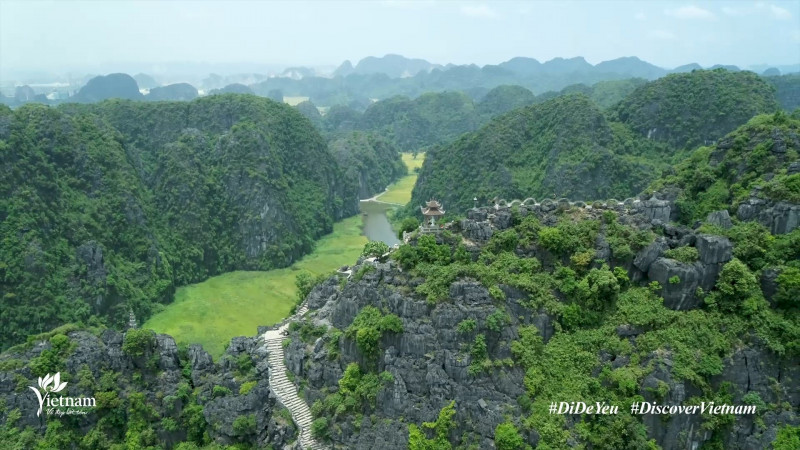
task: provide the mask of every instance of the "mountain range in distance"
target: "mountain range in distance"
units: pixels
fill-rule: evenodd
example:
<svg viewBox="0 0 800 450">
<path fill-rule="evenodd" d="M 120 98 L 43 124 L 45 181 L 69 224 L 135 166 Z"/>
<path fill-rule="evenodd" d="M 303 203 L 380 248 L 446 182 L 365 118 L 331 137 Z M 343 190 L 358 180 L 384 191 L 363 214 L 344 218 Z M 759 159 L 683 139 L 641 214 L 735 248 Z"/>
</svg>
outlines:
<svg viewBox="0 0 800 450">
<path fill-rule="evenodd" d="M 430 90 L 461 90 L 476 98 L 501 84 L 519 84 L 538 94 L 548 91 L 557 91 L 571 84 L 593 84 L 599 81 L 633 78 L 653 80 L 672 73 L 688 72 L 705 68 L 695 62 L 670 69 L 657 66 L 634 56 L 616 58 L 593 65 L 581 57 L 566 58 L 558 57 L 545 62 L 529 57 L 516 57 L 496 65 L 477 65 L 435 64 L 423 59 L 388 54 L 382 57 L 368 56 L 354 65 L 348 59 L 331 72 L 300 66 L 288 67 L 282 71 L 269 74 L 243 73 L 224 76 L 214 73 L 205 77 L 197 76 L 187 82 L 185 75 L 175 79 L 167 73 L 157 74 L 138 73 L 129 80 L 120 78 L 121 74 L 112 74 L 105 77 L 72 77 L 68 83 L 59 83 L 62 79 L 38 79 L 0 85 L 0 101 L 11 106 L 28 102 L 57 103 L 66 101 L 91 102 L 109 98 L 123 98 L 145 100 L 187 100 L 210 93 L 231 91 L 246 92 L 245 86 L 258 95 L 274 97 L 280 92 L 287 96 L 309 97 L 319 106 L 346 103 L 353 100 L 353 92 L 338 93 L 338 87 L 328 86 L 338 78 L 363 84 L 362 77 L 367 77 L 370 88 L 364 91 L 369 98 L 387 98 L 397 94 L 415 96 Z M 751 68 L 764 77 L 800 72 L 800 64 L 777 66 L 759 65 Z M 743 70 L 736 66 L 716 64 L 707 69 L 723 68 L 730 71 Z M 158 89 L 151 94 L 150 89 Z"/>
</svg>

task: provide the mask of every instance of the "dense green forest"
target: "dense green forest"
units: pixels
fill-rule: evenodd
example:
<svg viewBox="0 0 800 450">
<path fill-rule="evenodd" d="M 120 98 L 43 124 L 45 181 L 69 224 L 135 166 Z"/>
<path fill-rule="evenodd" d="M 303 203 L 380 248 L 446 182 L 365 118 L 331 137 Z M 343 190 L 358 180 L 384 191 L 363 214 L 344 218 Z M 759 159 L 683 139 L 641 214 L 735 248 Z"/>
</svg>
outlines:
<svg viewBox="0 0 800 450">
<path fill-rule="evenodd" d="M 572 94 L 513 111 L 495 118 L 477 132 L 465 135 L 452 144 L 429 149 L 413 194 L 412 205 L 417 205 L 429 197 L 439 198 L 453 213 L 473 206 L 473 196 L 482 204 L 497 196 L 508 199 L 534 197 L 539 199 L 567 197 L 575 200 L 633 196 L 642 189 L 656 176 L 659 163 L 669 160 L 669 151 L 664 145 L 637 136 L 622 124 L 609 122 L 600 109 L 584 94 Z"/>
<path fill-rule="evenodd" d="M 757 114 L 776 111 L 779 107 L 773 89 L 764 79 L 751 72 L 731 72 L 724 69 L 706 71 L 698 70 L 688 74 L 673 74 L 639 87 L 610 111 L 612 119 L 627 124 L 637 133 L 648 138 L 667 143 L 676 148 L 692 148 L 712 142 L 733 130 Z"/>
<path fill-rule="evenodd" d="M 544 102 L 515 110 L 494 119 L 477 131 L 463 136 L 451 144 L 438 146 L 429 150 L 413 195 L 412 205 L 417 205 L 431 197 L 438 197 L 456 214 L 472 206 L 475 197 L 483 203 L 497 196 L 509 200 L 533 197 L 537 199 L 566 197 L 574 200 L 621 199 L 638 194 L 664 169 L 686 156 L 686 149 L 718 139 L 758 113 L 775 111 L 778 107 L 772 88 L 754 73 L 719 70 L 670 75 L 646 84 L 636 81 L 628 83 L 612 82 L 604 86 L 573 86 L 564 89 L 565 93 Z M 605 112 L 597 105 L 626 91 L 631 92 Z"/>
<path fill-rule="evenodd" d="M 606 109 L 621 100 L 646 81 L 641 79 L 602 81 L 592 86 L 580 85 L 568 86 L 560 92 L 547 92 L 537 96 L 524 87 L 516 85 L 504 85 L 496 87 L 477 100 L 459 92 L 427 93 L 413 99 L 401 95 L 372 103 L 362 112 L 357 108 L 341 105 L 332 106 L 323 117 L 312 102 L 304 102 L 297 105 L 297 109 L 307 117 L 326 135 L 334 136 L 354 130 L 366 131 L 379 134 L 390 140 L 402 151 L 408 152 L 423 151 L 434 145 L 451 143 L 465 133 L 476 130 L 496 116 L 521 107 L 544 102 L 560 96 L 578 92 L 584 94 L 600 107 Z"/>
<path fill-rule="evenodd" d="M 341 146 L 336 158 L 313 126 L 291 107 L 255 96 L 219 95 L 188 102 L 131 102 L 118 100 L 89 105 L 67 104 L 56 109 L 36 104 L 2 111 L 0 133 L 2 153 L 2 233 L 1 340 L 3 348 L 62 323 L 95 320 L 115 326 L 126 324 L 130 310 L 142 321 L 171 299 L 175 287 L 231 270 L 283 268 L 311 250 L 316 238 L 331 231 L 334 221 L 356 213 L 359 191 L 366 196 L 380 191 L 399 174 L 400 157 L 393 148 L 375 139 Z M 350 151 L 358 154 L 370 176 L 361 181 L 362 173 L 339 165 L 337 157 L 347 163 Z"/>
<path fill-rule="evenodd" d="M 394 181 L 407 174 L 408 170 L 401 159 L 398 149 L 387 139 L 378 134 L 358 132 L 353 132 L 349 135 L 330 141 L 329 146 L 331 152 L 345 172 L 347 178 L 359 180 L 359 198 L 367 198 L 382 191 Z"/>
<path fill-rule="evenodd" d="M 765 77 L 766 81 L 775 88 L 777 99 L 783 109 L 791 112 L 800 107 L 800 74 L 796 73 L 780 76 L 775 76 Z"/>
</svg>

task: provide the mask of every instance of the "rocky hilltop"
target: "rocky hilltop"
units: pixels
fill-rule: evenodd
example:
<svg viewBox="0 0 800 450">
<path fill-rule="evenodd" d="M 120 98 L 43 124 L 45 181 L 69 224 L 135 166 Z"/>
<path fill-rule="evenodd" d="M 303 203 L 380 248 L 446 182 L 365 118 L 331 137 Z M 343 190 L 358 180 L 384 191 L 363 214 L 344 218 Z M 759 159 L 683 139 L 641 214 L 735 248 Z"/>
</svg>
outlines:
<svg viewBox="0 0 800 450">
<path fill-rule="evenodd" d="M 361 259 L 348 278 L 332 278 L 316 288 L 307 299 L 313 318 L 293 333 L 286 349 L 286 365 L 294 374 L 317 418 L 317 435 L 342 448 L 406 448 L 419 437 L 412 424 L 439 423 L 440 412 L 455 400 L 455 414 L 444 434 L 450 442 L 465 448 L 523 448 L 498 446 L 501 431 L 512 427 L 526 444 L 560 448 L 580 443 L 605 448 L 642 448 L 651 442 L 667 450 L 717 444 L 725 448 L 766 448 L 786 426 L 800 424 L 796 411 L 800 404 L 798 343 L 800 328 L 780 306 L 787 286 L 761 289 L 776 280 L 765 270 L 760 279 L 738 258 L 743 241 L 664 223 L 670 212 L 669 201 L 632 199 L 592 203 L 545 202 L 476 208 L 447 231 L 434 235 L 416 235 L 387 261 Z M 549 401 L 607 401 L 627 409 L 634 400 L 686 405 L 706 401 L 761 405 L 755 416 L 631 416 L 626 410 L 614 417 L 546 414 Z M 366 378 L 370 372 L 378 375 L 372 392 L 348 391 L 347 384 L 352 377 Z M 381 326 L 390 316 L 402 325 L 393 329 Z M 778 257 L 787 263 L 797 257 L 797 249 Z"/>
<path fill-rule="evenodd" d="M 199 345 L 180 349 L 169 335 L 154 335 L 151 331 L 132 329 L 123 334 L 109 329 L 77 330 L 65 327 L 32 339 L 29 343 L 11 349 L 0 356 L 0 423 L 0 437 L 6 445 L 16 441 L 23 448 L 33 448 L 36 441 L 35 432 L 43 432 L 47 426 L 47 434 L 39 444 L 41 448 L 65 448 L 73 444 L 85 448 L 109 448 L 117 441 L 135 448 L 175 448 L 179 443 L 201 445 L 213 443 L 220 445 L 246 444 L 250 446 L 281 448 L 297 440 L 297 432 L 288 410 L 279 405 L 271 394 L 268 378 L 267 350 L 263 339 L 235 338 L 217 364 Z M 36 386 L 36 378 L 58 372 L 68 386 L 57 395 L 94 398 L 97 406 L 84 415 L 37 417 L 36 398 L 27 386 Z"/>
</svg>

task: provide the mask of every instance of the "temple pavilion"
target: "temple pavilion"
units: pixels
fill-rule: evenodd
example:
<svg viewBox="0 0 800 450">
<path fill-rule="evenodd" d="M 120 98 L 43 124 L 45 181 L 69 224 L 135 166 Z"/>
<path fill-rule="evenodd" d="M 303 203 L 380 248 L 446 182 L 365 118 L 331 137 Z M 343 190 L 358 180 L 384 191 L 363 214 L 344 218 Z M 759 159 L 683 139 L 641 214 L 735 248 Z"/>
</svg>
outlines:
<svg viewBox="0 0 800 450">
<path fill-rule="evenodd" d="M 420 208 L 425 220 L 424 221 L 423 228 L 436 228 L 436 219 L 441 216 L 445 215 L 445 211 L 442 209 L 442 205 L 438 201 L 434 200 L 429 200 L 425 206 L 421 206 Z"/>
</svg>

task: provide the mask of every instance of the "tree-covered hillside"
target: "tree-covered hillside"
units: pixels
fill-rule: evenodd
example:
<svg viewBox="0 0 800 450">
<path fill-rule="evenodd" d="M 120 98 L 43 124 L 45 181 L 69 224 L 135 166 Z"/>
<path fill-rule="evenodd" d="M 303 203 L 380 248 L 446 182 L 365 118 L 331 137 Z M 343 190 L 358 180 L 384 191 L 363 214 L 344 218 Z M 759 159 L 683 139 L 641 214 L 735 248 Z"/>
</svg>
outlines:
<svg viewBox="0 0 800 450">
<path fill-rule="evenodd" d="M 490 117 L 521 107 L 535 103 L 536 97 L 531 91 L 521 86 L 515 85 L 502 85 L 493 89 L 486 94 L 477 105 L 478 112 L 483 116 Z"/>
<path fill-rule="evenodd" d="M 425 93 L 414 100 L 404 97 L 396 97 L 375 103 L 368 108 L 360 119 L 358 125 L 360 129 L 380 133 L 389 139 L 403 152 L 415 151 L 432 144 L 451 141 L 462 134 L 476 129 L 480 122 L 472 99 L 461 92 Z"/>
<path fill-rule="evenodd" d="M 782 108 L 790 112 L 800 107 L 800 74 L 795 73 L 781 76 L 773 76 L 765 77 L 766 81 L 775 88 L 775 92 L 776 98 Z"/>
<path fill-rule="evenodd" d="M 407 174 L 408 170 L 402 160 L 397 148 L 388 140 L 378 135 L 361 132 L 352 132 L 352 133 L 331 141 L 329 147 L 331 152 L 345 172 L 348 179 L 354 179 L 358 181 L 359 189 L 359 198 L 364 199 L 382 191 L 395 180 Z"/>
<path fill-rule="evenodd" d="M 161 304 L 170 300 L 175 287 L 234 269 L 266 269 L 285 266 L 311 250 L 315 239 L 331 230 L 334 221 L 356 213 L 360 179 L 346 175 L 315 128 L 291 107 L 253 96 L 217 95 L 190 102 L 144 102 L 112 101 L 91 105 L 65 105 L 57 109 L 33 104 L 14 110 L 3 109 L 0 118 L 2 221 L 0 225 L 2 264 L 0 341 L 5 348 L 29 335 L 69 321 L 88 321 L 92 315 L 109 324 L 126 323 L 130 309 L 143 321 Z M 398 157 L 389 147 L 372 155 L 377 165 L 397 165 Z M 391 181 L 391 170 L 380 183 Z"/>
<path fill-rule="evenodd" d="M 411 205 L 418 205 L 431 197 L 440 199 L 451 212 L 461 212 L 472 206 L 474 196 L 482 203 L 496 196 L 509 199 L 530 197 L 541 198 L 601 199 L 614 197 L 623 198 L 637 194 L 657 173 L 658 161 L 664 161 L 666 150 L 660 144 L 638 137 L 623 125 L 607 121 L 601 110 L 584 95 L 575 94 L 559 97 L 541 104 L 518 109 L 496 118 L 476 132 L 465 135 L 451 145 L 435 147 L 429 151 L 414 190 Z"/>
<path fill-rule="evenodd" d="M 692 148 L 712 142 L 744 123 L 757 114 L 775 112 L 779 107 L 773 90 L 765 80 L 752 72 L 730 72 L 724 69 L 703 71 L 699 70 L 689 73 L 673 74 L 641 86 L 612 109 L 612 118 L 628 125 L 641 136 L 668 144 L 676 148 Z"/>
<path fill-rule="evenodd" d="M 677 209 L 674 213 L 677 220 L 686 224 L 705 219 L 710 212 L 726 209 L 731 216 L 738 214 L 748 214 L 756 204 L 760 210 L 776 202 L 800 203 L 800 156 L 800 118 L 779 112 L 774 114 L 757 116 L 741 127 L 723 137 L 714 145 L 697 149 L 691 156 L 651 185 L 646 193 L 657 192 L 674 199 Z M 780 215 L 776 212 L 764 219 L 772 223 Z"/>
</svg>

